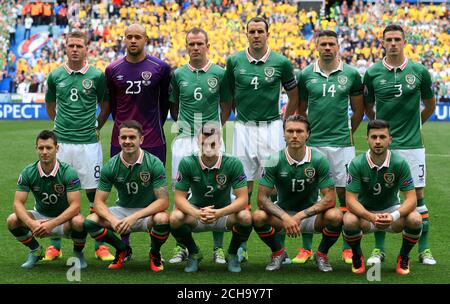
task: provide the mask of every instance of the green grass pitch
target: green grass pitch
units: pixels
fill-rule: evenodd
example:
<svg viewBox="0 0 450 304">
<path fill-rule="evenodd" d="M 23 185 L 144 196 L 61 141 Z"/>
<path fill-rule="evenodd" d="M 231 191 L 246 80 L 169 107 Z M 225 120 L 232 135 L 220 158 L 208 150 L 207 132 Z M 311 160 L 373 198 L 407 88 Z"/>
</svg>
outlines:
<svg viewBox="0 0 450 304">
<path fill-rule="evenodd" d="M 435 266 L 424 266 L 418 263 L 417 246 L 412 250 L 411 275 L 402 278 L 395 273 L 396 258 L 401 244 L 401 235 L 388 234 L 386 244 L 387 257 L 381 268 L 381 281 L 368 282 L 366 275 L 359 276 L 352 274 L 349 266 L 340 261 L 341 237 L 330 251 L 329 255 L 334 271 L 330 273 L 320 273 L 312 262 L 302 265 L 287 265 L 277 272 L 269 273 L 264 270 L 266 264 L 269 260 L 270 251 L 253 231 L 249 241 L 249 262 L 242 265 L 242 272 L 238 274 L 228 273 L 225 265 L 215 265 L 212 261 L 212 236 L 210 232 L 193 235 L 204 254 L 199 273 L 187 274 L 183 272 L 184 264 L 175 265 L 167 264 L 163 272 L 155 274 L 150 271 L 148 261 L 149 237 L 143 233 L 133 234 L 131 240 L 134 253 L 132 262 L 127 263 L 120 271 L 110 271 L 106 269 L 107 263 L 94 259 L 93 240 L 88 236 L 85 252 L 89 266 L 81 272 L 81 283 L 211 283 L 281 283 L 285 284 L 314 283 L 362 283 L 450 283 L 450 269 L 449 246 L 450 232 L 449 220 L 450 190 L 447 186 L 450 180 L 450 123 L 427 122 L 423 128 L 427 153 L 427 185 L 425 196 L 430 213 L 430 242 L 432 251 L 439 264 Z M 51 121 L 0 121 L 0 161 L 1 167 L 0 190 L 0 218 L 3 223 L 0 233 L 1 246 L 0 255 L 0 283 L 70 283 L 65 276 L 67 272 L 66 259 L 71 256 L 72 244 L 69 240 L 63 240 L 63 258 L 52 262 L 39 262 L 35 269 L 25 270 L 19 267 L 25 261 L 28 249 L 14 239 L 6 227 L 6 218 L 13 211 L 12 206 L 17 178 L 22 168 L 37 159 L 34 149 L 34 138 L 40 130 L 53 127 Z M 355 135 L 356 148 L 358 154 L 366 150 L 365 133 L 366 124 L 362 124 Z M 105 161 L 109 156 L 109 145 L 112 123 L 108 122 L 101 133 Z M 293 258 L 300 243 L 300 239 L 286 239 L 286 245 L 289 255 Z M 175 243 L 172 236 L 162 248 L 162 253 L 167 261 L 170 257 Z M 366 235 L 363 240 L 363 250 L 368 257 L 374 243 L 373 235 Z M 170 145 L 173 137 L 170 133 L 170 121 L 166 125 L 166 134 Z M 168 162 L 167 172 L 170 177 L 171 150 L 169 145 L 167 156 Z M 83 193 L 83 214 L 87 215 L 87 199 Z M 321 235 L 315 235 L 313 249 L 317 248 Z M 227 249 L 231 235 L 226 234 L 224 244 Z M 26 205 L 30 210 L 33 205 L 32 194 Z M 39 241 L 44 247 L 49 244 L 49 239 L 44 239 Z M 257 206 L 253 195 L 252 206 Z M 169 200 L 173 203 L 173 192 Z"/>
</svg>

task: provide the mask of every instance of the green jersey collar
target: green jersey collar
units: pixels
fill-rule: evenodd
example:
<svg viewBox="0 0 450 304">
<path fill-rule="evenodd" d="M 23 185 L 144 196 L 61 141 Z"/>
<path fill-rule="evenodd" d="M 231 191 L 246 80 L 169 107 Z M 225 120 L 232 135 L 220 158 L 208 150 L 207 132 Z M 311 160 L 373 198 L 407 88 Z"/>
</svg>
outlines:
<svg viewBox="0 0 450 304">
<path fill-rule="evenodd" d="M 140 147 L 140 152 L 139 156 L 137 160 L 134 164 L 131 164 L 127 163 L 123 157 L 123 151 L 120 152 L 120 158 L 122 162 L 125 166 L 127 168 L 129 168 L 137 164 L 142 164 L 142 163 L 144 156 L 144 152 Z"/>
<path fill-rule="evenodd" d="M 390 150 L 387 150 L 387 153 L 386 158 L 384 162 L 381 166 L 378 166 L 374 163 L 373 162 L 370 157 L 370 148 L 366 153 L 366 159 L 371 169 L 376 168 L 377 168 L 378 171 L 382 169 L 384 167 L 388 168 L 390 164 L 391 152 Z"/>
<path fill-rule="evenodd" d="M 290 165 L 294 165 L 298 166 L 311 161 L 311 148 L 310 148 L 306 146 L 306 151 L 304 158 L 299 162 L 294 159 L 289 155 L 288 148 L 285 148 L 285 152 L 284 150 L 285 156 L 289 164 Z"/>
<path fill-rule="evenodd" d="M 80 73 L 84 75 L 87 71 L 89 68 L 89 63 L 86 61 L 84 66 L 79 70 L 77 71 L 70 69 L 67 63 L 64 64 L 64 67 L 68 74 L 76 73 Z"/>
<path fill-rule="evenodd" d="M 212 65 L 212 63 L 209 59 L 205 66 L 199 69 L 196 68 L 191 65 L 189 64 L 191 63 L 187 63 L 187 66 L 191 72 L 202 71 L 206 73 Z"/>
<path fill-rule="evenodd" d="M 59 167 L 60 166 L 58 161 L 55 158 L 55 164 L 53 169 L 51 173 L 47 175 L 43 170 L 41 166 L 40 160 L 37 165 L 38 171 L 40 175 L 41 179 L 43 177 L 51 177 L 49 176 L 55 177 L 58 171 Z"/>
<path fill-rule="evenodd" d="M 261 62 L 265 63 L 270 55 L 271 51 L 269 47 L 268 48 L 266 52 L 262 58 L 258 60 L 258 59 L 253 58 L 250 54 L 247 47 L 246 51 L 245 49 L 246 56 L 249 62 L 257 64 L 257 63 Z"/>
<path fill-rule="evenodd" d="M 397 67 L 392 66 L 388 64 L 387 65 L 386 58 L 385 56 L 382 61 L 382 62 L 384 66 L 384 67 L 390 71 L 394 70 Z M 403 71 L 406 67 L 408 62 L 408 58 L 405 57 L 405 59 L 403 63 L 397 68 L 399 68 Z"/>
<path fill-rule="evenodd" d="M 216 169 L 220 169 L 222 161 L 222 154 L 219 154 L 219 157 L 216 163 L 213 167 L 207 167 L 203 162 L 201 158 L 201 155 L 198 155 L 198 157 L 200 164 L 202 170 L 209 169 L 209 170 Z"/>
<path fill-rule="evenodd" d="M 332 74 L 338 71 L 343 71 L 343 62 L 340 58 L 339 61 L 339 63 L 337 68 L 334 70 L 328 75 L 327 75 L 321 71 L 319 64 L 319 60 L 316 60 L 315 64 L 314 62 L 313 71 L 316 73 L 318 73 L 327 78 Z"/>
</svg>

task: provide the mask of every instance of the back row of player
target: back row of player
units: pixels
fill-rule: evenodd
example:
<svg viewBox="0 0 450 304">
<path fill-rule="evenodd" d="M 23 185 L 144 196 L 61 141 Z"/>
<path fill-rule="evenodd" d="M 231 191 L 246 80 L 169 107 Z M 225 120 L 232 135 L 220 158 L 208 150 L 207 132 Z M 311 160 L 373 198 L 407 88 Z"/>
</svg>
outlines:
<svg viewBox="0 0 450 304">
<path fill-rule="evenodd" d="M 226 71 L 208 61 L 207 52 L 209 46 L 207 34 L 199 28 L 187 32 L 186 43 L 190 58 L 190 63 L 176 70 L 172 78 L 171 113 L 175 120 L 179 117 L 180 135 L 173 143 L 172 177 L 175 178 L 180 158 L 195 150 L 195 113 L 201 113 L 200 123 L 219 120 L 219 103 L 221 108 L 221 123 L 226 121 L 233 103 L 236 113 L 233 151 L 242 161 L 248 180 L 249 199 L 251 194 L 253 180 L 260 176 L 262 161 L 269 155 L 284 146 L 278 111 L 278 102 L 281 82 L 289 96 L 286 116 L 296 111 L 298 98 L 297 83 L 290 62 L 284 57 L 268 49 L 268 24 L 263 18 L 254 18 L 246 24 L 249 48 L 228 59 Z M 363 102 L 360 77 L 356 71 L 341 61 L 337 55 L 339 48 L 336 34 L 326 30 L 317 36 L 320 59 L 297 75 L 300 98 L 299 112 L 305 115 L 307 107 L 313 133 L 308 145 L 323 152 L 329 159 L 340 203 L 345 206 L 345 185 L 346 167 L 355 154 L 351 138 L 363 116 Z M 420 125 L 433 113 L 434 105 L 429 74 L 423 66 L 408 61 L 403 55 L 404 33 L 399 26 L 388 26 L 382 36 L 387 55 L 383 62 L 374 65 L 365 76 L 367 102 L 366 111 L 369 118 L 373 118 L 372 104 L 376 101 L 378 117 L 390 121 L 394 138 L 393 148 L 409 155 L 419 201 L 419 210 L 423 214 L 425 227 L 421 240 L 421 262 L 435 263 L 426 243 L 428 218 L 422 191 L 425 181 L 425 156 L 420 134 Z M 101 153 L 89 151 L 90 146 L 100 146 L 91 135 L 95 124 L 95 115 L 85 113 L 98 100 L 103 107 L 97 123 L 100 129 L 108 114 L 104 93 L 105 83 L 97 71 L 85 64 L 87 45 L 84 36 L 68 35 L 68 64 L 51 74 L 48 81 L 49 87 L 46 99 L 50 117 L 56 101 L 59 107 L 54 127 L 59 140 L 65 146 L 81 147 L 86 155 L 75 152 L 74 160 L 64 157 L 64 148 L 57 157 L 75 166 L 81 178 L 83 188 L 95 190 L 101 164 Z M 127 56 L 109 66 L 106 71 L 107 85 L 109 89 L 111 111 L 115 121 L 111 146 L 111 156 L 119 152 L 118 128 L 123 121 L 132 118 L 143 123 L 145 143 L 141 146 L 165 161 L 165 140 L 162 128 L 167 112 L 168 85 L 170 80 L 170 68 L 163 62 L 145 54 L 144 50 L 147 39 L 144 29 L 138 25 L 132 25 L 126 30 Z M 304 262 L 312 257 L 311 238 L 303 234 L 305 247 L 293 261 Z M 93 155 L 100 155 L 87 171 L 76 167 L 77 159 L 90 159 Z M 383 259 L 383 242 L 378 241 L 374 253 L 374 258 Z M 350 127 L 347 113 L 349 98 L 353 113 Z M 344 250 L 342 255 L 346 261 L 351 263 L 351 252 Z M 420 113 L 420 96 L 424 100 L 425 110 Z M 181 257 L 186 257 L 186 251 L 180 251 Z M 91 179 L 92 183 L 83 181 Z"/>
</svg>

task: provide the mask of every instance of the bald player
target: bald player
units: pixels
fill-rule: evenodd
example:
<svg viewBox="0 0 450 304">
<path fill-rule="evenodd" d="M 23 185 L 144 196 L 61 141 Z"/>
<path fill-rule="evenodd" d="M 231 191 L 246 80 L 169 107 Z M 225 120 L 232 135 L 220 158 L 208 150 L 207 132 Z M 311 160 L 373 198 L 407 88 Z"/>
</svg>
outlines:
<svg viewBox="0 0 450 304">
<path fill-rule="evenodd" d="M 114 125 L 112 133 L 110 153 L 112 157 L 121 151 L 118 139 L 120 125 L 126 120 L 136 120 L 142 125 L 144 142 L 140 145 L 142 149 L 147 151 L 159 158 L 165 165 L 166 155 L 166 143 L 163 128 L 169 110 L 169 89 L 171 74 L 171 68 L 167 63 L 146 53 L 145 48 L 148 42 L 148 38 L 145 28 L 139 24 L 131 24 L 125 31 L 124 40 L 127 52 L 126 56 L 110 64 L 105 71 L 110 98 L 110 104 Z M 128 235 L 123 235 L 125 243 L 129 244 Z"/>
</svg>

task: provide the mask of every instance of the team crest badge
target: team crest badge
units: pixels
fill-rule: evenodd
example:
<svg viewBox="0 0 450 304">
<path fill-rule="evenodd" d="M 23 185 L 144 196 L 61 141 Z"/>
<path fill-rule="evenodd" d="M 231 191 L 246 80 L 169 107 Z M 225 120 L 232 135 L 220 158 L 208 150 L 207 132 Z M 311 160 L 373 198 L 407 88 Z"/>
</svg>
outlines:
<svg viewBox="0 0 450 304">
<path fill-rule="evenodd" d="M 416 77 L 412 74 L 407 74 L 405 77 L 406 82 L 410 85 L 413 85 L 415 83 L 416 79 Z"/>
<path fill-rule="evenodd" d="M 275 72 L 275 68 L 271 67 L 267 67 L 265 68 L 264 69 L 264 73 L 266 77 L 270 78 L 274 76 Z"/>
<path fill-rule="evenodd" d="M 143 171 L 145 172 L 140 172 L 139 176 L 141 180 L 143 185 L 145 186 L 148 185 L 150 180 L 151 176 L 149 172 Z"/>
<path fill-rule="evenodd" d="M 55 184 L 54 186 L 54 190 L 59 196 L 63 194 L 65 190 L 65 186 L 62 184 Z"/>
<path fill-rule="evenodd" d="M 207 80 L 207 83 L 209 87 L 213 89 L 216 88 L 217 84 L 218 86 L 218 82 L 217 78 L 213 77 L 209 77 Z"/>
<path fill-rule="evenodd" d="M 141 74 L 143 80 L 142 82 L 144 86 L 147 86 L 151 84 L 150 78 L 152 77 L 152 73 L 149 71 L 145 71 L 141 73 Z"/>
<path fill-rule="evenodd" d="M 23 175 L 19 175 L 19 177 L 17 183 L 19 185 L 23 184 L 22 183 L 22 179 L 23 181 L 22 176 Z"/>
<path fill-rule="evenodd" d="M 395 181 L 395 177 L 394 173 L 385 173 L 384 175 L 384 179 L 387 184 L 391 184 Z"/>
<path fill-rule="evenodd" d="M 227 180 L 227 179 L 226 175 L 222 174 L 218 174 L 217 176 L 216 174 L 216 181 L 219 186 L 221 186 L 225 185 L 225 184 Z"/>
<path fill-rule="evenodd" d="M 82 81 L 82 85 L 85 90 L 90 90 L 88 89 L 92 88 L 93 83 L 91 79 L 85 79 Z"/>
<path fill-rule="evenodd" d="M 344 75 L 339 75 L 337 78 L 338 82 L 341 86 L 345 86 L 346 85 L 348 81 L 348 77 Z"/>
<path fill-rule="evenodd" d="M 176 178 L 177 182 L 180 182 L 183 178 L 181 172 L 178 171 L 177 174 Z"/>
<path fill-rule="evenodd" d="M 316 173 L 314 168 L 306 168 L 304 171 L 306 177 L 312 179 L 310 178 L 314 178 L 315 174 Z"/>
<path fill-rule="evenodd" d="M 315 173 L 316 173 L 314 168 L 306 168 L 304 171 L 305 176 L 307 177 L 306 180 L 308 183 L 312 183 L 314 181 Z"/>
<path fill-rule="evenodd" d="M 416 80 L 416 77 L 412 74 L 407 74 L 405 77 L 405 79 L 407 83 L 407 87 L 411 89 L 414 89 Z"/>
</svg>

